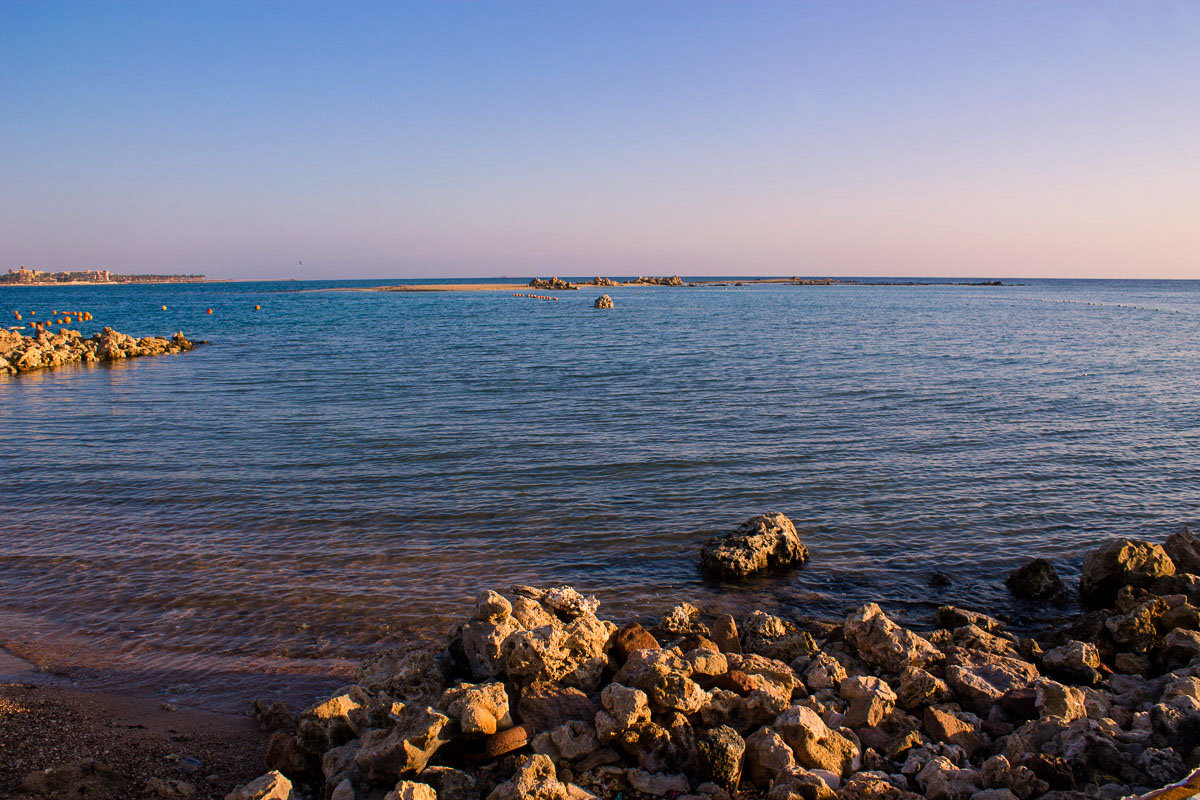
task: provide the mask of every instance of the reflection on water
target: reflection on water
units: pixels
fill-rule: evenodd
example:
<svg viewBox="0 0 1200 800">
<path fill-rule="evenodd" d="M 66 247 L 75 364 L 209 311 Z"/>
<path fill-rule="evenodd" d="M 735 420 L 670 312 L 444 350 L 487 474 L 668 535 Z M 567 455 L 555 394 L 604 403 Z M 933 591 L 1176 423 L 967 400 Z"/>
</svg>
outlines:
<svg viewBox="0 0 1200 800">
<path fill-rule="evenodd" d="M 616 619 L 652 612 L 684 597 L 720 608 L 769 607 L 790 615 L 835 615 L 872 598 L 920 623 L 939 601 L 984 606 L 1033 625 L 1046 610 L 1013 605 L 1003 591 L 1002 574 L 1027 556 L 1046 555 L 1071 574 L 1085 545 L 1115 533 L 1161 537 L 1195 517 L 1200 499 L 1199 284 L 1039 282 L 1019 287 L 772 287 L 610 290 L 617 308 L 603 314 L 589 308 L 596 292 L 562 293 L 560 303 L 526 302 L 503 293 L 437 294 L 273 291 L 295 283 L 0 290 L 0 313 L 32 303 L 84 306 L 103 324 L 138 335 L 181 331 L 213 343 L 188 354 L 0 378 L 0 600 L 4 637 L 26 654 L 90 667 L 89 680 L 190 691 L 229 701 L 276 688 L 307 689 L 316 677 L 345 673 L 347 660 L 397 636 L 439 636 L 474 593 L 483 587 L 568 582 L 597 595 Z M 767 509 L 784 511 L 803 529 L 814 558 L 802 571 L 736 588 L 706 584 L 693 567 L 702 538 Z M 927 587 L 932 569 L 954 577 L 946 590 Z"/>
</svg>

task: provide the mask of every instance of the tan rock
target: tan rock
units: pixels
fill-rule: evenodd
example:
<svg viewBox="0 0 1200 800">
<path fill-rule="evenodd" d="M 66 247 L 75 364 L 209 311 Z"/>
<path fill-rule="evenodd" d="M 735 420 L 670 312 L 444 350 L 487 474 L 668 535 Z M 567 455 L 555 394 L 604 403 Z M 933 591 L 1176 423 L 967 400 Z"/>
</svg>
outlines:
<svg viewBox="0 0 1200 800">
<path fill-rule="evenodd" d="M 1088 553 L 1084 558 L 1080 583 L 1080 593 L 1085 601 L 1098 605 L 1110 604 L 1115 598 L 1117 591 L 1124 586 L 1147 587 L 1157 578 L 1174 575 L 1176 566 L 1162 547 L 1154 543 L 1131 539 L 1118 539 Z"/>
<path fill-rule="evenodd" d="M 457 720 L 463 733 L 489 735 L 513 726 L 513 722 L 509 709 L 509 701 L 503 684 L 498 682 L 476 685 L 466 683 L 447 689 L 441 699 L 440 706 L 447 715 Z"/>
<path fill-rule="evenodd" d="M 226 795 L 225 800 L 294 800 L 293 788 L 291 782 L 281 773 L 277 771 L 272 771 L 257 778 L 249 783 L 239 787 L 232 792 Z"/>
<path fill-rule="evenodd" d="M 814 711 L 804 706 L 793 706 L 780 715 L 774 726 L 784 741 L 791 749 L 798 764 L 805 767 L 826 769 L 839 775 L 845 776 L 859 758 L 858 748 L 841 734 L 830 729 Z"/>
<path fill-rule="evenodd" d="M 710 539 L 703 546 L 701 552 L 701 570 L 719 577 L 741 579 L 761 572 L 801 565 L 808 559 L 808 550 L 800 540 L 792 523 L 784 514 L 774 513 L 751 518 L 732 533 Z"/>
<path fill-rule="evenodd" d="M 1035 666 L 1021 660 L 997 655 L 962 649 L 955 649 L 948 655 L 945 680 L 964 706 L 977 713 L 986 715 L 994 703 L 1007 691 L 1025 687 L 1039 675 Z"/>
<path fill-rule="evenodd" d="M 547 755 L 534 755 L 525 759 L 518 767 L 512 779 L 497 786 L 488 796 L 488 800 L 570 800 L 570 794 L 565 784 L 558 780 L 553 762 Z"/>
<path fill-rule="evenodd" d="M 420 772 L 432 756 L 448 739 L 449 718 L 429 707 L 422 708 L 397 704 L 396 720 L 392 729 L 371 729 L 361 737 L 361 745 L 354 758 L 355 765 L 373 780 L 397 779 Z"/>
<path fill-rule="evenodd" d="M 847 618 L 844 627 L 845 639 L 856 648 L 864 660 L 889 672 L 899 673 L 909 666 L 921 666 L 942 655 L 935 647 L 922 637 L 901 627 L 887 617 L 877 604 L 871 603 L 864 606 Z"/>
<path fill-rule="evenodd" d="M 777 731 L 769 727 L 762 727 L 746 739 L 745 774 L 748 781 L 761 788 L 767 789 L 778 779 L 796 766 L 793 752 Z"/>
<path fill-rule="evenodd" d="M 393 789 L 384 796 L 384 800 L 437 800 L 437 792 L 427 784 L 404 780 L 397 783 Z"/>
<path fill-rule="evenodd" d="M 723 653 L 742 653 L 737 626 L 734 618 L 730 615 L 726 614 L 719 617 L 714 623 L 712 630 L 712 638 Z"/>
</svg>

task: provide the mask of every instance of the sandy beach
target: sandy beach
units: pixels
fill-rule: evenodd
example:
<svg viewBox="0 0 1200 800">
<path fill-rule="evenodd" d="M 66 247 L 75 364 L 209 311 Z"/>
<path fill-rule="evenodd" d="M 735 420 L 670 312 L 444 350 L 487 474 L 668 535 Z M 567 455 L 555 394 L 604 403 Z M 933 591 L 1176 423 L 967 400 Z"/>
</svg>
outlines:
<svg viewBox="0 0 1200 800">
<path fill-rule="evenodd" d="M 130 797 L 163 797 L 223 798 L 237 783 L 244 783 L 262 771 L 267 736 L 247 716 L 215 713 L 192 708 L 176 707 L 151 698 L 81 690 L 65 678 L 45 672 L 0 649 L 0 797 L 20 796 L 21 789 L 47 789 L 41 796 Z"/>
</svg>

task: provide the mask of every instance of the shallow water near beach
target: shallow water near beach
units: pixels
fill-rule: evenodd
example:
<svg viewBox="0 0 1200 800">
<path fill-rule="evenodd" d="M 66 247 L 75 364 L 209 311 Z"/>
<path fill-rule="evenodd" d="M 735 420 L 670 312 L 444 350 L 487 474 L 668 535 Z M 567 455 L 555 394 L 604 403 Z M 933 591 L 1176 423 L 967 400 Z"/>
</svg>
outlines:
<svg viewBox="0 0 1200 800">
<path fill-rule="evenodd" d="M 918 627 L 946 602 L 989 610 L 1030 629 L 1062 612 L 1008 598 L 1002 576 L 1029 556 L 1048 556 L 1073 581 L 1084 549 L 1114 534 L 1160 539 L 1200 517 L 1200 282 L 1033 281 L 1009 286 L 778 286 L 607 289 L 617 308 L 593 311 L 598 288 L 556 293 L 557 303 L 512 297 L 508 292 L 408 293 L 294 290 L 372 285 L 368 282 L 0 288 L 0 312 L 91 311 L 85 335 L 105 325 L 136 335 L 183 333 L 211 342 L 191 353 L 0 378 L 0 643 L 100 687 L 149 691 L 225 709 L 271 691 L 298 697 L 344 677 L 351 660 L 400 637 L 439 637 L 482 588 L 569 583 L 602 599 L 601 615 L 630 620 L 687 599 L 715 610 L 765 609 L 792 616 L 837 616 L 871 599 Z M 694 569 L 701 541 L 759 512 L 788 513 L 811 548 L 812 561 L 796 572 L 735 587 L 706 583 Z M 934 570 L 952 578 L 948 588 L 929 588 Z"/>
</svg>

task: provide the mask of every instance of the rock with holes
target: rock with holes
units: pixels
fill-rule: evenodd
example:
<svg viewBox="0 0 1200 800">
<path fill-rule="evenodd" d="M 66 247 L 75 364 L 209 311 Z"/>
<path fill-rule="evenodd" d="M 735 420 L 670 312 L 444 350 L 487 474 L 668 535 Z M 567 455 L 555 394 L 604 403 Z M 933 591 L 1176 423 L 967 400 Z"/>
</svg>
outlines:
<svg viewBox="0 0 1200 800">
<path fill-rule="evenodd" d="M 1118 539 L 1088 553 L 1084 558 L 1080 583 L 1080 594 L 1085 602 L 1095 605 L 1111 605 L 1120 589 L 1125 586 L 1147 587 L 1153 584 L 1156 579 L 1175 574 L 1175 565 L 1162 546 L 1149 542 L 1131 539 Z"/>
<path fill-rule="evenodd" d="M 731 533 L 710 539 L 702 546 L 700 563 L 702 571 L 714 577 L 732 579 L 744 579 L 760 573 L 802 565 L 808 558 L 808 550 L 799 537 L 791 520 L 781 513 L 772 513 L 751 518 Z"/>
<path fill-rule="evenodd" d="M 899 673 L 911 666 L 922 666 L 942 654 L 927 640 L 893 622 L 876 603 L 868 603 L 848 617 L 844 625 L 845 639 L 856 648 L 864 661 L 892 673 Z"/>
</svg>

